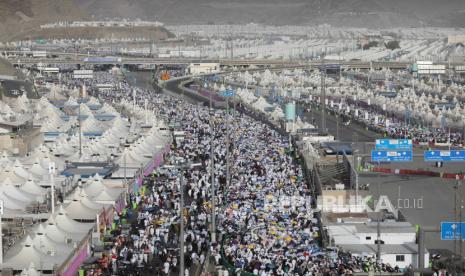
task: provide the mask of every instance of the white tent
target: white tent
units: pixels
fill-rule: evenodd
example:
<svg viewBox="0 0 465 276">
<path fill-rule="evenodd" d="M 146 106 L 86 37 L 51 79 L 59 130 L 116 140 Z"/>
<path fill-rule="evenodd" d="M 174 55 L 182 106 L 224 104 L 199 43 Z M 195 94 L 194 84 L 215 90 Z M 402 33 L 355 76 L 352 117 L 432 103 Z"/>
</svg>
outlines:
<svg viewBox="0 0 465 276">
<path fill-rule="evenodd" d="M 7 214 L 12 213 L 16 213 L 13 211 L 19 211 L 23 212 L 26 208 L 26 204 L 23 202 L 19 201 L 16 199 L 10 196 L 3 193 L 3 190 L 0 194 L 0 197 L 3 202 L 4 209 L 4 213 Z"/>
<path fill-rule="evenodd" d="M 69 217 L 63 205 L 60 205 L 57 211 L 53 216 L 55 221 L 58 226 L 59 227 L 65 231 L 71 233 L 75 233 L 82 234 L 83 236 L 89 232 L 89 230 L 95 225 L 92 223 L 81 223 L 74 220 L 73 218 Z"/>
<path fill-rule="evenodd" d="M 23 270 L 20 275 L 21 276 L 39 276 L 42 274 L 36 270 L 34 263 L 31 262 L 28 268 Z"/>
<path fill-rule="evenodd" d="M 27 176 L 25 177 L 24 178 L 18 175 L 14 172 L 14 167 L 12 166 L 8 166 L 4 168 L 2 173 L 0 173 L 0 181 L 3 180 L 9 179 L 9 182 L 17 186 L 21 185 L 26 182 L 27 178 Z"/>
<path fill-rule="evenodd" d="M 83 188 L 87 195 L 88 195 L 91 197 L 95 196 L 102 192 L 105 187 L 101 179 L 96 178 L 92 177 L 87 182 L 84 188 Z"/>
<path fill-rule="evenodd" d="M 56 256 L 51 256 L 44 254 L 34 246 L 33 241 L 29 235 L 25 238 L 24 242 L 19 244 L 10 249 L 7 253 L 4 260 L 3 267 L 9 267 L 15 270 L 21 270 L 29 267 L 32 262 L 39 270 L 53 270 L 54 266 L 60 264 L 60 258 Z"/>
<path fill-rule="evenodd" d="M 8 155 L 6 151 L 3 151 L 1 155 L 0 156 L 0 167 L 3 167 L 11 163 L 12 161 L 10 160 Z"/>
<path fill-rule="evenodd" d="M 36 234 L 33 239 L 33 245 L 40 251 L 45 254 L 55 256 L 68 256 L 74 248 L 71 245 L 63 243 L 59 243 L 51 239 L 48 235 L 43 232 L 39 232 L 41 233 L 36 233 Z"/>
<path fill-rule="evenodd" d="M 95 220 L 97 214 L 100 215 L 104 210 L 104 205 L 99 209 L 94 209 L 87 206 L 81 201 L 83 200 L 76 198 L 78 199 L 73 199 L 66 207 L 66 211 L 68 216 L 73 219 L 76 220 Z"/>
<path fill-rule="evenodd" d="M 39 196 L 43 196 L 46 192 L 46 190 L 40 186 L 36 184 L 32 178 L 29 178 L 23 185 L 19 187 L 20 190 L 31 194 Z"/>
<path fill-rule="evenodd" d="M 53 217 L 52 217 L 47 220 L 47 221 L 44 228 L 46 233 L 49 238 L 58 243 L 64 243 L 68 244 L 72 242 L 80 242 L 84 236 L 84 234 L 78 233 L 72 233 L 65 231 L 62 227 L 58 226 Z"/>
<path fill-rule="evenodd" d="M 106 187 L 99 193 L 99 194 L 93 197 L 92 196 L 92 200 L 98 203 L 107 204 L 115 204 L 125 189 L 110 188 Z"/>
<path fill-rule="evenodd" d="M 2 183 L 0 186 L 0 190 L 1 192 L 0 197 L 1 197 L 5 195 L 15 199 L 18 201 L 23 202 L 24 205 L 27 205 L 35 201 L 42 201 L 42 197 L 20 190 L 16 185 L 15 187 L 8 177 Z"/>
<path fill-rule="evenodd" d="M 20 177 L 24 179 L 27 179 L 29 174 L 18 159 L 14 162 L 13 169 L 14 173 Z"/>
<path fill-rule="evenodd" d="M 44 176 L 49 174 L 48 170 L 41 166 L 39 159 L 36 159 L 33 164 L 29 170 L 29 171 L 33 176 L 35 180 L 40 179 L 40 180 L 44 178 Z"/>
</svg>

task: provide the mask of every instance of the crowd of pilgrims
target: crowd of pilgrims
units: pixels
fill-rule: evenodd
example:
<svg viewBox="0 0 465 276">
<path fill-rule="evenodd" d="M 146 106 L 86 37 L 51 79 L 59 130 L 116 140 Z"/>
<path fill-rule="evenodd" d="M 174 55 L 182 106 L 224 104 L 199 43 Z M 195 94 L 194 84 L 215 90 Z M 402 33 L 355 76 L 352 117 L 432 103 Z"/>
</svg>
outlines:
<svg viewBox="0 0 465 276">
<path fill-rule="evenodd" d="M 184 195 L 184 210 L 182 214 L 185 224 L 185 275 L 193 275 L 198 268 L 207 262 L 237 271 L 248 272 L 255 275 L 317 275 L 328 273 L 341 275 L 370 270 L 395 272 L 400 268 L 377 262 L 374 256 L 356 257 L 349 252 L 335 251 L 322 248 L 318 218 L 312 208 L 314 200 L 299 164 L 292 158 L 288 139 L 265 124 L 238 112 L 214 111 L 205 106 L 193 104 L 162 94 L 155 95 L 153 91 L 137 88 L 137 102 L 142 103 L 149 98 L 149 109 L 157 111 L 158 116 L 168 122 L 177 122 L 185 133 L 184 141 L 174 141 L 169 152 L 165 157 L 165 164 L 172 165 L 182 160 L 201 164 L 195 167 L 182 170 L 173 166 L 161 166 L 143 180 L 143 185 L 139 192 L 128 194 L 127 207 L 114 216 L 114 228 L 111 233 L 112 246 L 107 255 L 108 261 L 104 269 L 108 275 L 179 275 L 180 195 Z M 212 137 L 213 142 L 218 243 L 211 243 L 211 153 Z M 123 79 L 116 90 L 98 93 L 99 100 L 117 103 L 123 98 L 133 100 L 133 88 Z M 231 136 L 230 151 L 230 180 L 226 178 L 226 134 Z M 99 74 L 98 78 L 94 78 L 93 83 L 117 81 L 111 74 Z M 181 192 L 181 177 L 185 181 Z"/>
<path fill-rule="evenodd" d="M 412 139 L 412 143 L 427 143 L 431 144 L 442 143 L 446 143 L 450 142 L 453 146 L 459 146 L 464 144 L 463 139 L 464 129 L 435 128 L 412 118 L 406 121 L 405 116 L 395 116 L 392 114 L 387 114 L 378 107 L 373 105 L 369 106 L 355 103 L 354 101 L 348 101 L 349 110 L 345 107 L 340 109 L 336 103 L 333 107 L 325 106 L 330 113 L 339 115 L 347 124 L 352 123 L 357 123 L 362 125 L 371 130 L 382 133 L 387 137 L 407 139 Z M 312 103 L 319 108 L 320 104 L 317 100 Z M 368 112 L 368 121 L 365 117 L 365 112 Z M 387 128 L 386 126 L 386 117 L 389 121 Z M 355 114 L 355 109 L 359 110 L 358 115 Z M 377 115 L 378 121 L 374 121 Z"/>
</svg>

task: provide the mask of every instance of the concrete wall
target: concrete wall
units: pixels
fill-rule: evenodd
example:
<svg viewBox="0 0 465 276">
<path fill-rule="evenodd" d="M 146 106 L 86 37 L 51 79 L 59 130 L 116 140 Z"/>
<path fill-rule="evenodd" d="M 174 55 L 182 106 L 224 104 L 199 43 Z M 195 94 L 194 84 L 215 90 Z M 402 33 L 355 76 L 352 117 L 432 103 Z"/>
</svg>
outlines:
<svg viewBox="0 0 465 276">
<path fill-rule="evenodd" d="M 448 38 L 448 44 L 454 44 L 461 43 L 465 43 L 465 35 L 449 35 Z"/>
<path fill-rule="evenodd" d="M 397 265 L 401 268 L 403 268 L 410 265 L 410 264 L 414 267 L 418 267 L 418 254 L 416 253 L 413 253 L 409 254 L 381 254 L 381 259 L 383 263 L 388 263 L 392 265 L 393 266 Z M 428 268 L 429 260 L 429 253 L 425 253 L 425 257 L 424 255 L 425 261 L 424 260 L 425 267 L 423 268 Z M 398 255 L 404 255 L 405 262 L 397 262 L 396 260 L 396 256 Z"/>
<path fill-rule="evenodd" d="M 215 73 L 220 71 L 220 64 L 218 63 L 192 63 L 194 64 L 190 64 L 188 68 L 190 74 L 195 75 L 202 74 Z"/>
<path fill-rule="evenodd" d="M 382 228 L 381 231 L 381 240 L 385 242 L 385 244 L 398 244 L 411 243 L 415 243 L 416 239 L 416 233 L 383 233 Z M 377 233 L 373 232 L 374 233 L 357 233 L 356 235 L 360 237 L 360 243 L 363 244 L 374 244 L 374 243 L 377 238 Z M 370 241 L 366 239 L 367 236 L 371 237 Z"/>
</svg>

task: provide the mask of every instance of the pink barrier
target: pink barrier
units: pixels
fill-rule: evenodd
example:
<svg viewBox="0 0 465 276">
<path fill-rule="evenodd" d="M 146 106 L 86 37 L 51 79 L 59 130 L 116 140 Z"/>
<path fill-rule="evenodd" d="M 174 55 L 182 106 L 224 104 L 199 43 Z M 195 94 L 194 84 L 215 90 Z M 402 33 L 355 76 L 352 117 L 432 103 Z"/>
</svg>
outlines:
<svg viewBox="0 0 465 276">
<path fill-rule="evenodd" d="M 465 175 L 463 174 L 457 174 L 449 173 L 445 173 L 441 176 L 444 178 L 451 179 L 457 179 L 457 178 L 461 180 L 465 179 Z"/>
<path fill-rule="evenodd" d="M 391 169 L 387 168 L 373 168 L 374 173 L 375 172 L 390 173 L 392 172 Z"/>
<path fill-rule="evenodd" d="M 121 198 L 123 199 L 119 199 L 116 203 L 115 206 L 116 212 L 120 212 L 124 209 L 126 204 L 124 198 Z M 124 196 L 126 196 L 125 193 Z"/>
<path fill-rule="evenodd" d="M 88 247 L 88 243 L 86 241 L 86 243 L 80 251 L 75 256 L 71 262 L 61 274 L 61 275 L 66 276 L 73 276 L 77 275 L 77 273 L 81 265 L 86 259 L 89 255 Z"/>
<path fill-rule="evenodd" d="M 419 170 L 397 169 L 391 170 L 393 169 L 385 168 L 373 168 L 372 172 L 392 173 L 404 175 L 418 175 L 434 177 L 438 177 L 450 179 L 465 179 L 465 175 L 463 174 L 449 173 L 445 173 L 430 171 Z"/>
<path fill-rule="evenodd" d="M 146 168 L 144 172 L 144 176 L 147 176 L 151 174 L 154 170 L 160 166 L 163 162 L 164 155 L 170 151 L 170 144 L 166 144 L 164 149 L 155 155 L 153 159 Z"/>
<path fill-rule="evenodd" d="M 168 145 L 165 145 L 164 149 L 157 153 L 150 162 L 145 169 L 142 176 L 139 176 L 134 180 L 133 185 L 133 191 L 136 192 L 142 187 L 143 181 L 143 177 L 146 176 L 150 175 L 153 171 L 161 165 L 163 164 L 165 154 L 169 152 L 171 148 L 171 144 L 166 144 Z"/>
</svg>

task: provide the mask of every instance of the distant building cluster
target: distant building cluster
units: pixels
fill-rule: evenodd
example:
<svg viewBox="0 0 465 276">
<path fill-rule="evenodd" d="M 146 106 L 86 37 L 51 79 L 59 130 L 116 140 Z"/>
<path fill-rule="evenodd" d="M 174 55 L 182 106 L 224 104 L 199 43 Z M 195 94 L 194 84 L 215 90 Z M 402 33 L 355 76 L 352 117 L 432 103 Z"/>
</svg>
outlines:
<svg viewBox="0 0 465 276">
<path fill-rule="evenodd" d="M 449 35 L 448 38 L 448 44 L 465 44 L 465 35 L 461 34 L 457 35 Z"/>
<path fill-rule="evenodd" d="M 159 27 L 165 25 L 161 22 L 157 21 L 142 21 L 138 20 L 134 21 L 120 20 L 122 21 L 111 20 L 113 21 L 74 21 L 70 22 L 66 21 L 63 21 L 41 25 L 41 29 L 60 28 L 66 28 L 87 27 Z"/>
</svg>

